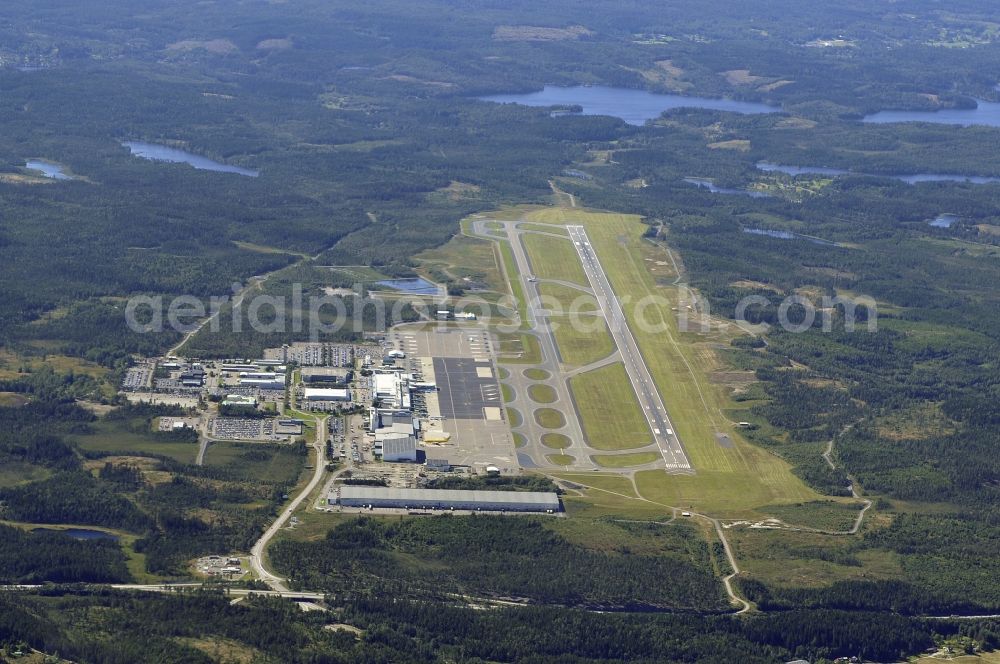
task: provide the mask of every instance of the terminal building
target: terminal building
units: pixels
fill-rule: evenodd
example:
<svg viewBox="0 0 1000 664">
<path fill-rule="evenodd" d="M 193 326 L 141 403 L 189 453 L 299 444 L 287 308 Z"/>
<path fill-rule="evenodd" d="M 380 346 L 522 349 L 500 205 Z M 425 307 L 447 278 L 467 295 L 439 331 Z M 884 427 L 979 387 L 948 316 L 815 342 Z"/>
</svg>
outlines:
<svg viewBox="0 0 1000 664">
<path fill-rule="evenodd" d="M 328 496 L 328 504 L 346 507 L 457 510 L 468 510 L 554 513 L 560 510 L 560 503 L 557 494 L 548 492 L 488 491 L 423 489 L 409 489 L 346 485 L 338 488 Z"/>
<path fill-rule="evenodd" d="M 408 376 L 396 371 L 380 371 L 372 375 L 372 390 L 374 398 L 378 400 L 382 408 L 404 410 L 410 410 L 410 390 Z"/>
</svg>

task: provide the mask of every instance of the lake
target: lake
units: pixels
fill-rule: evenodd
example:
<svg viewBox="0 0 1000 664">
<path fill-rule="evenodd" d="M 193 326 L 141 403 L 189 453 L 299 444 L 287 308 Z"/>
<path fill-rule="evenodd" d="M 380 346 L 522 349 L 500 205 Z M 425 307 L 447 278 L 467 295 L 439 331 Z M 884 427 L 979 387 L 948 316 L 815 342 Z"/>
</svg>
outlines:
<svg viewBox="0 0 1000 664">
<path fill-rule="evenodd" d="M 779 230 L 755 228 L 742 228 L 742 232 L 747 234 L 764 236 L 782 240 L 789 240 L 800 239 L 808 241 L 812 243 L 824 246 L 839 246 L 837 243 L 822 239 L 783 230 Z"/>
<path fill-rule="evenodd" d="M 31 533 L 56 533 L 66 535 L 72 538 L 80 540 L 97 540 L 101 539 L 118 540 L 118 536 L 104 531 L 92 529 L 78 528 L 57 529 L 55 528 L 40 528 L 33 528 Z"/>
<path fill-rule="evenodd" d="M 844 169 L 808 166 L 794 166 L 765 162 L 757 162 L 756 169 L 766 172 L 781 172 L 792 176 L 809 175 L 841 176 L 851 174 L 867 177 L 883 177 L 895 179 L 911 184 L 915 184 L 923 182 L 958 182 L 976 184 L 984 184 L 996 182 L 1000 182 L 1000 178 L 990 177 L 927 173 L 909 175 L 893 174 L 877 175 L 879 174 L 857 173 Z"/>
<path fill-rule="evenodd" d="M 942 124 L 950 124 L 966 126 L 981 125 L 1000 127 L 1000 103 L 976 100 L 978 105 L 977 109 L 945 109 L 934 111 L 881 111 L 864 117 L 862 122 L 877 123 L 924 122 Z"/>
<path fill-rule="evenodd" d="M 479 97 L 480 100 L 501 103 L 514 103 L 530 106 L 581 106 L 583 115 L 604 115 L 617 117 L 632 125 L 642 125 L 648 120 L 658 118 L 664 110 L 686 107 L 732 112 L 743 114 L 757 114 L 780 112 L 780 108 L 760 103 L 714 98 L 694 97 L 650 92 L 643 90 L 602 86 L 577 86 L 573 87 L 545 86 L 543 90 L 529 93 L 495 95 Z"/>
<path fill-rule="evenodd" d="M 409 279 L 393 279 L 378 281 L 377 284 L 395 290 L 412 294 L 427 295 L 437 295 L 439 291 L 436 285 L 422 278 L 411 278 Z"/>
<path fill-rule="evenodd" d="M 747 196 L 753 198 L 767 198 L 772 196 L 769 193 L 760 191 L 726 188 L 716 186 L 712 181 L 706 178 L 686 177 L 683 182 L 707 189 L 713 193 L 728 195 L 738 195 Z"/>
<path fill-rule="evenodd" d="M 250 177 L 258 177 L 258 171 L 225 164 L 186 151 L 157 144 L 135 141 L 126 141 L 121 144 L 129 149 L 132 155 L 145 159 L 173 163 L 185 163 L 199 170 L 205 170 L 224 173 L 230 173 Z"/>
<path fill-rule="evenodd" d="M 25 166 L 27 169 L 40 172 L 45 177 L 58 180 L 74 180 L 73 176 L 69 175 L 64 171 L 65 167 L 59 164 L 43 160 L 28 160 Z"/>
<path fill-rule="evenodd" d="M 930 226 L 938 228 L 949 228 L 954 224 L 959 221 L 960 217 L 954 214 L 944 213 L 946 214 L 941 214 L 934 219 L 928 222 Z"/>
</svg>

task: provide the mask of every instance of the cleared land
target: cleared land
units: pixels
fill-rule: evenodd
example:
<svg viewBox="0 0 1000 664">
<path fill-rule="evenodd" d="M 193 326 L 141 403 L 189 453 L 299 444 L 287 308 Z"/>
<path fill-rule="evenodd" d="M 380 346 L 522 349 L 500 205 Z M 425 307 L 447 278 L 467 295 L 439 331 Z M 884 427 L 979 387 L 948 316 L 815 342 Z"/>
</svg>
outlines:
<svg viewBox="0 0 1000 664">
<path fill-rule="evenodd" d="M 527 234 L 523 236 L 525 248 L 536 276 L 541 279 L 561 280 L 586 286 L 588 281 L 573 245 L 568 239 L 564 240 L 537 234 Z"/>
<path fill-rule="evenodd" d="M 571 379 L 570 386 L 580 413 L 583 427 L 590 447 L 601 450 L 622 450 L 643 447 L 652 443 L 652 437 L 644 416 L 635 397 L 624 367 L 620 364 L 614 364 L 584 373 Z"/>
<path fill-rule="evenodd" d="M 462 284 L 475 283 L 491 291 L 506 292 L 506 287 L 498 259 L 492 242 L 457 234 L 445 245 L 436 249 L 424 251 L 415 257 L 423 267 L 432 271 L 438 271 Z"/>
<path fill-rule="evenodd" d="M 97 421 L 90 425 L 91 432 L 86 434 L 76 434 L 68 437 L 70 441 L 78 445 L 84 450 L 92 452 L 107 452 L 116 454 L 136 453 L 140 456 L 144 453 L 167 456 L 184 463 L 193 463 L 198 449 L 198 443 L 165 441 L 152 433 L 146 434 L 133 433 L 115 424 L 104 421 Z"/>
</svg>

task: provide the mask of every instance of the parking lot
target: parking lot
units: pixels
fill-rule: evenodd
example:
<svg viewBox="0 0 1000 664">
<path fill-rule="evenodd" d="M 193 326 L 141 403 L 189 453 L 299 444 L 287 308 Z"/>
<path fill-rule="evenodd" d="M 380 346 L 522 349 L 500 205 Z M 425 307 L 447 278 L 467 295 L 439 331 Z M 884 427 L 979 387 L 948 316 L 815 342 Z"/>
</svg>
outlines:
<svg viewBox="0 0 1000 664">
<path fill-rule="evenodd" d="M 215 418 L 208 421 L 208 430 L 213 438 L 220 440 L 253 440 L 276 441 L 287 441 L 289 437 L 284 435 L 276 435 L 274 419 L 234 418 Z"/>
</svg>

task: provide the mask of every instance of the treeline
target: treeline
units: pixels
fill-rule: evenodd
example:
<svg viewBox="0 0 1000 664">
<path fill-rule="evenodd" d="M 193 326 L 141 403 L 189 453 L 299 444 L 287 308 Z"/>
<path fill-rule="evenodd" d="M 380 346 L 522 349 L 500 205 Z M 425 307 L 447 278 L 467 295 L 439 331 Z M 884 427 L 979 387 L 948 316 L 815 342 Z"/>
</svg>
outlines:
<svg viewBox="0 0 1000 664">
<path fill-rule="evenodd" d="M 188 639 L 226 640 L 255 652 L 258 660 L 267 664 L 334 664 L 379 661 L 430 663 L 444 659 L 507 662 L 734 662 L 763 663 L 803 658 L 811 661 L 856 656 L 869 661 L 899 661 L 932 645 L 936 637 L 968 636 L 990 649 L 1000 643 L 1000 628 L 995 621 L 925 622 L 895 615 L 821 610 L 801 610 L 739 618 L 599 613 L 541 607 L 499 607 L 484 612 L 454 605 L 402 600 L 385 591 L 342 603 L 338 621 L 362 630 L 358 636 L 348 631 L 323 629 L 330 619 L 320 612 L 300 612 L 293 603 L 278 599 L 252 598 L 235 605 L 227 597 L 208 590 L 173 596 L 110 592 L 66 594 L 66 589 L 39 596 L 10 594 L 0 597 L 0 640 L 23 640 L 35 648 L 75 660 L 125 664 L 165 661 L 204 664 L 214 660 L 188 643 Z M 102 630 L 82 627 L 100 615 Z"/>
<path fill-rule="evenodd" d="M 539 603 L 629 610 L 724 611 L 727 605 L 720 585 L 712 572 L 707 546 L 687 554 L 645 554 L 602 551 L 571 543 L 533 518 L 453 517 L 447 516 L 392 522 L 363 517 L 344 522 L 329 532 L 325 540 L 317 542 L 276 542 L 269 551 L 273 563 L 298 587 L 321 588 L 340 595 L 354 596 L 380 583 L 407 597 L 436 596 L 448 592 L 463 592 L 498 597 L 516 597 Z"/>
<path fill-rule="evenodd" d="M 58 524 L 80 524 L 104 526 L 140 533 L 154 526 L 154 521 L 126 498 L 118 494 L 86 472 L 64 471 L 44 480 L 0 489 L 1 513 L 6 520 Z"/>
</svg>

